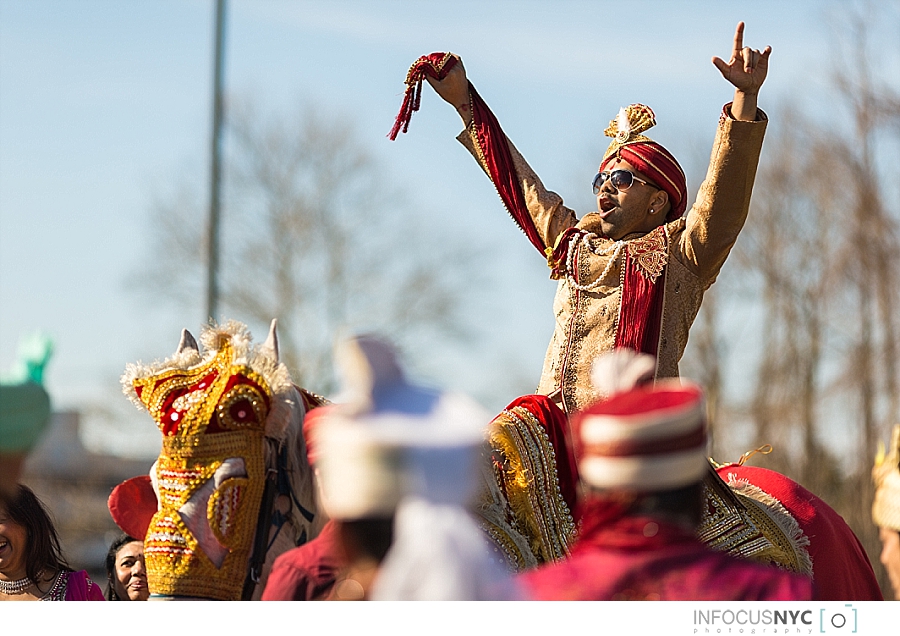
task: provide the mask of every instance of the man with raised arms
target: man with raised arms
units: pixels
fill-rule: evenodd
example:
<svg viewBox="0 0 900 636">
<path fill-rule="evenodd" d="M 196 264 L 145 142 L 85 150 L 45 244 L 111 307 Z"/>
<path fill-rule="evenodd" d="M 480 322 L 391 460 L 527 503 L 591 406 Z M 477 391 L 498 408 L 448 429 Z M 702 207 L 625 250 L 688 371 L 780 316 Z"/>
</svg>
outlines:
<svg viewBox="0 0 900 636">
<path fill-rule="evenodd" d="M 501 129 L 498 122 L 468 80 L 460 59 L 448 53 L 422 57 L 410 71 L 408 84 L 416 71 L 458 112 L 467 128 L 457 139 L 467 147 L 494 183 L 508 211 L 529 239 L 544 255 L 559 284 L 554 303 L 555 330 L 546 355 L 538 392 L 551 397 L 566 413 L 581 410 L 597 398 L 589 380 L 590 363 L 599 352 L 626 347 L 656 357 L 655 378 L 674 377 L 705 290 L 714 282 L 746 219 L 767 117 L 757 106 L 757 94 L 766 77 L 770 46 L 761 51 L 743 46 L 743 22 L 737 25 L 730 61 L 714 57 L 713 63 L 735 90 L 733 101 L 724 107 L 719 123 L 707 175 L 694 204 L 687 212 L 687 190 L 683 171 L 669 151 L 642 134 L 656 122 L 652 109 L 637 103 L 623 109 L 605 132 L 614 139 L 603 156 L 593 184 L 598 209 L 579 218 L 556 193 L 547 190 Z M 418 94 L 404 103 L 408 116 L 418 105 Z M 402 111 L 392 137 L 402 125 Z"/>
</svg>

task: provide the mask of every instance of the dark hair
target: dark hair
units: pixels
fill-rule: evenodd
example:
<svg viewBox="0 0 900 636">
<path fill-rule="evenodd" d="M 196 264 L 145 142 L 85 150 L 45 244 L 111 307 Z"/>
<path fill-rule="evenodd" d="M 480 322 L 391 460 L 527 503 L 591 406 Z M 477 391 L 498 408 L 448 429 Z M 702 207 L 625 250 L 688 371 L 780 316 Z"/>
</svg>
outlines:
<svg viewBox="0 0 900 636">
<path fill-rule="evenodd" d="M 680 518 L 694 525 L 698 525 L 702 519 L 703 507 L 703 483 L 697 483 L 676 489 L 639 494 L 629 509 L 629 514 L 642 514 L 659 515 L 674 518 Z"/>
<path fill-rule="evenodd" d="M 121 600 L 115 591 L 116 559 L 118 551 L 124 546 L 133 542 L 140 542 L 142 541 L 127 534 L 122 534 L 112 542 L 107 553 L 105 561 L 107 576 L 107 586 L 105 596 L 108 601 L 116 601 Z"/>
<path fill-rule="evenodd" d="M 393 517 L 387 518 L 367 518 L 355 520 L 342 520 L 341 525 L 346 537 L 362 555 L 369 557 L 380 563 L 384 558 L 393 541 Z"/>
<path fill-rule="evenodd" d="M 37 584 L 41 570 L 54 571 L 71 569 L 63 556 L 57 533 L 48 510 L 29 487 L 20 484 L 16 495 L 4 503 L 9 519 L 26 530 L 27 541 L 25 556 L 26 576 Z"/>
</svg>

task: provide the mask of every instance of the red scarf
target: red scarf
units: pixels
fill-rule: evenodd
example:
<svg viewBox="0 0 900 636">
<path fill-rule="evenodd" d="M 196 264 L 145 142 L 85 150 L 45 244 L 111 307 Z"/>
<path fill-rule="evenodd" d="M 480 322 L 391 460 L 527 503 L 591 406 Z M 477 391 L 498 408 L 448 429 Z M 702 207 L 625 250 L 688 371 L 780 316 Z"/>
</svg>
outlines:
<svg viewBox="0 0 900 636">
<path fill-rule="evenodd" d="M 506 137 L 495 116 L 478 94 L 473 85 L 469 82 L 469 93 L 477 142 L 483 153 L 491 179 L 497 189 L 503 203 L 515 222 L 524 232 L 534 246 L 543 254 L 545 247 L 528 213 L 523 193 L 517 177 Z M 407 132 L 412 113 L 420 109 L 421 87 L 426 75 L 442 81 L 458 61 L 449 53 L 433 53 L 418 59 L 408 71 L 406 82 L 407 88 L 402 106 L 389 136 L 391 140 L 395 139 L 400 131 Z"/>
<path fill-rule="evenodd" d="M 665 270 L 653 280 L 640 271 L 634 259 L 626 248 L 621 307 L 614 348 L 626 348 L 656 356 L 658 355 L 659 336 L 661 327 L 664 291 Z"/>
</svg>

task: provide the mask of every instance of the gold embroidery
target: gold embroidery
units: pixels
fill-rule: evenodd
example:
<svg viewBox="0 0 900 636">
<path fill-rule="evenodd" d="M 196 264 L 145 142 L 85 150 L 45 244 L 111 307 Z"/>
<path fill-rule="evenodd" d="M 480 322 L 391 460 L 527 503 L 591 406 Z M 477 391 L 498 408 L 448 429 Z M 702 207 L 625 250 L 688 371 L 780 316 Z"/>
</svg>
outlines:
<svg viewBox="0 0 900 636">
<path fill-rule="evenodd" d="M 661 226 L 642 237 L 629 241 L 626 246 L 629 256 L 642 274 L 653 283 L 663 271 L 668 262 L 668 249 L 666 238 L 665 227 Z"/>
<path fill-rule="evenodd" d="M 570 368 L 578 368 L 583 343 L 588 332 L 587 321 L 590 298 L 582 299 L 582 292 L 570 285 L 568 298 L 570 318 L 568 329 L 567 338 L 560 352 L 560 357 L 558 369 L 557 384 L 561 392 L 561 401 L 563 410 L 568 413 L 577 409 L 578 375 L 570 372 Z M 576 261 L 577 274 L 579 281 L 589 275 L 589 260 L 578 257 Z"/>
<path fill-rule="evenodd" d="M 656 124 L 654 112 L 648 107 L 642 104 L 633 104 L 621 109 L 616 119 L 610 121 L 610 124 L 604 132 L 605 136 L 612 137 L 612 141 L 604 154 L 604 161 L 613 154 L 617 153 L 622 146 L 632 143 L 650 141 L 647 137 L 641 134 Z"/>
<path fill-rule="evenodd" d="M 235 542 L 235 532 L 240 508 L 243 502 L 243 497 L 248 487 L 248 479 L 240 477 L 234 477 L 224 481 L 210 497 L 208 504 L 207 515 L 211 528 L 217 539 L 224 546 L 232 546 Z"/>
<path fill-rule="evenodd" d="M 710 470 L 703 482 L 705 499 L 704 514 L 697 531 L 697 538 L 714 549 L 744 558 L 751 558 L 755 555 L 771 550 L 773 546 L 756 525 L 753 518 L 744 515 L 744 505 L 714 471 Z"/>
<path fill-rule="evenodd" d="M 575 523 L 559 487 L 555 451 L 544 428 L 531 412 L 521 406 L 500 413 L 489 428 L 489 443 L 502 459 L 503 470 L 494 471 L 502 492 L 506 494 L 507 513 L 511 529 L 525 537 L 531 553 L 538 564 L 554 561 L 566 557 L 575 536 Z M 514 561 L 521 567 L 527 559 L 520 555 L 514 538 L 499 536 L 504 532 L 495 524 L 488 524 L 487 530 L 508 554 L 513 553 Z"/>
<path fill-rule="evenodd" d="M 808 539 L 800 533 L 794 537 L 789 536 L 773 518 L 773 514 L 781 514 L 793 519 L 784 507 L 763 500 L 753 489 L 723 482 L 719 476 L 711 469 L 704 480 L 705 505 L 703 518 L 697 532 L 697 537 L 713 549 L 766 564 L 773 564 L 790 571 L 812 575 L 812 566 L 804 546 L 808 544 Z"/>
</svg>

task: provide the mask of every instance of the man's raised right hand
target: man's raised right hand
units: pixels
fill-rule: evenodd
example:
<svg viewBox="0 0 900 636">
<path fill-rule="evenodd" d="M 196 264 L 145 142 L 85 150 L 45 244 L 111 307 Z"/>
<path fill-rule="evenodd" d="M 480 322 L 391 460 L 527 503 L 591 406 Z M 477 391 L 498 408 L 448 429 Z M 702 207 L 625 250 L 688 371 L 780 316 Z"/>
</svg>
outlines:
<svg viewBox="0 0 900 636">
<path fill-rule="evenodd" d="M 444 80 L 438 80 L 426 75 L 426 79 L 439 96 L 455 108 L 466 125 L 470 123 L 472 118 L 468 88 L 468 82 L 461 58 L 454 56 L 457 61 Z"/>
</svg>

